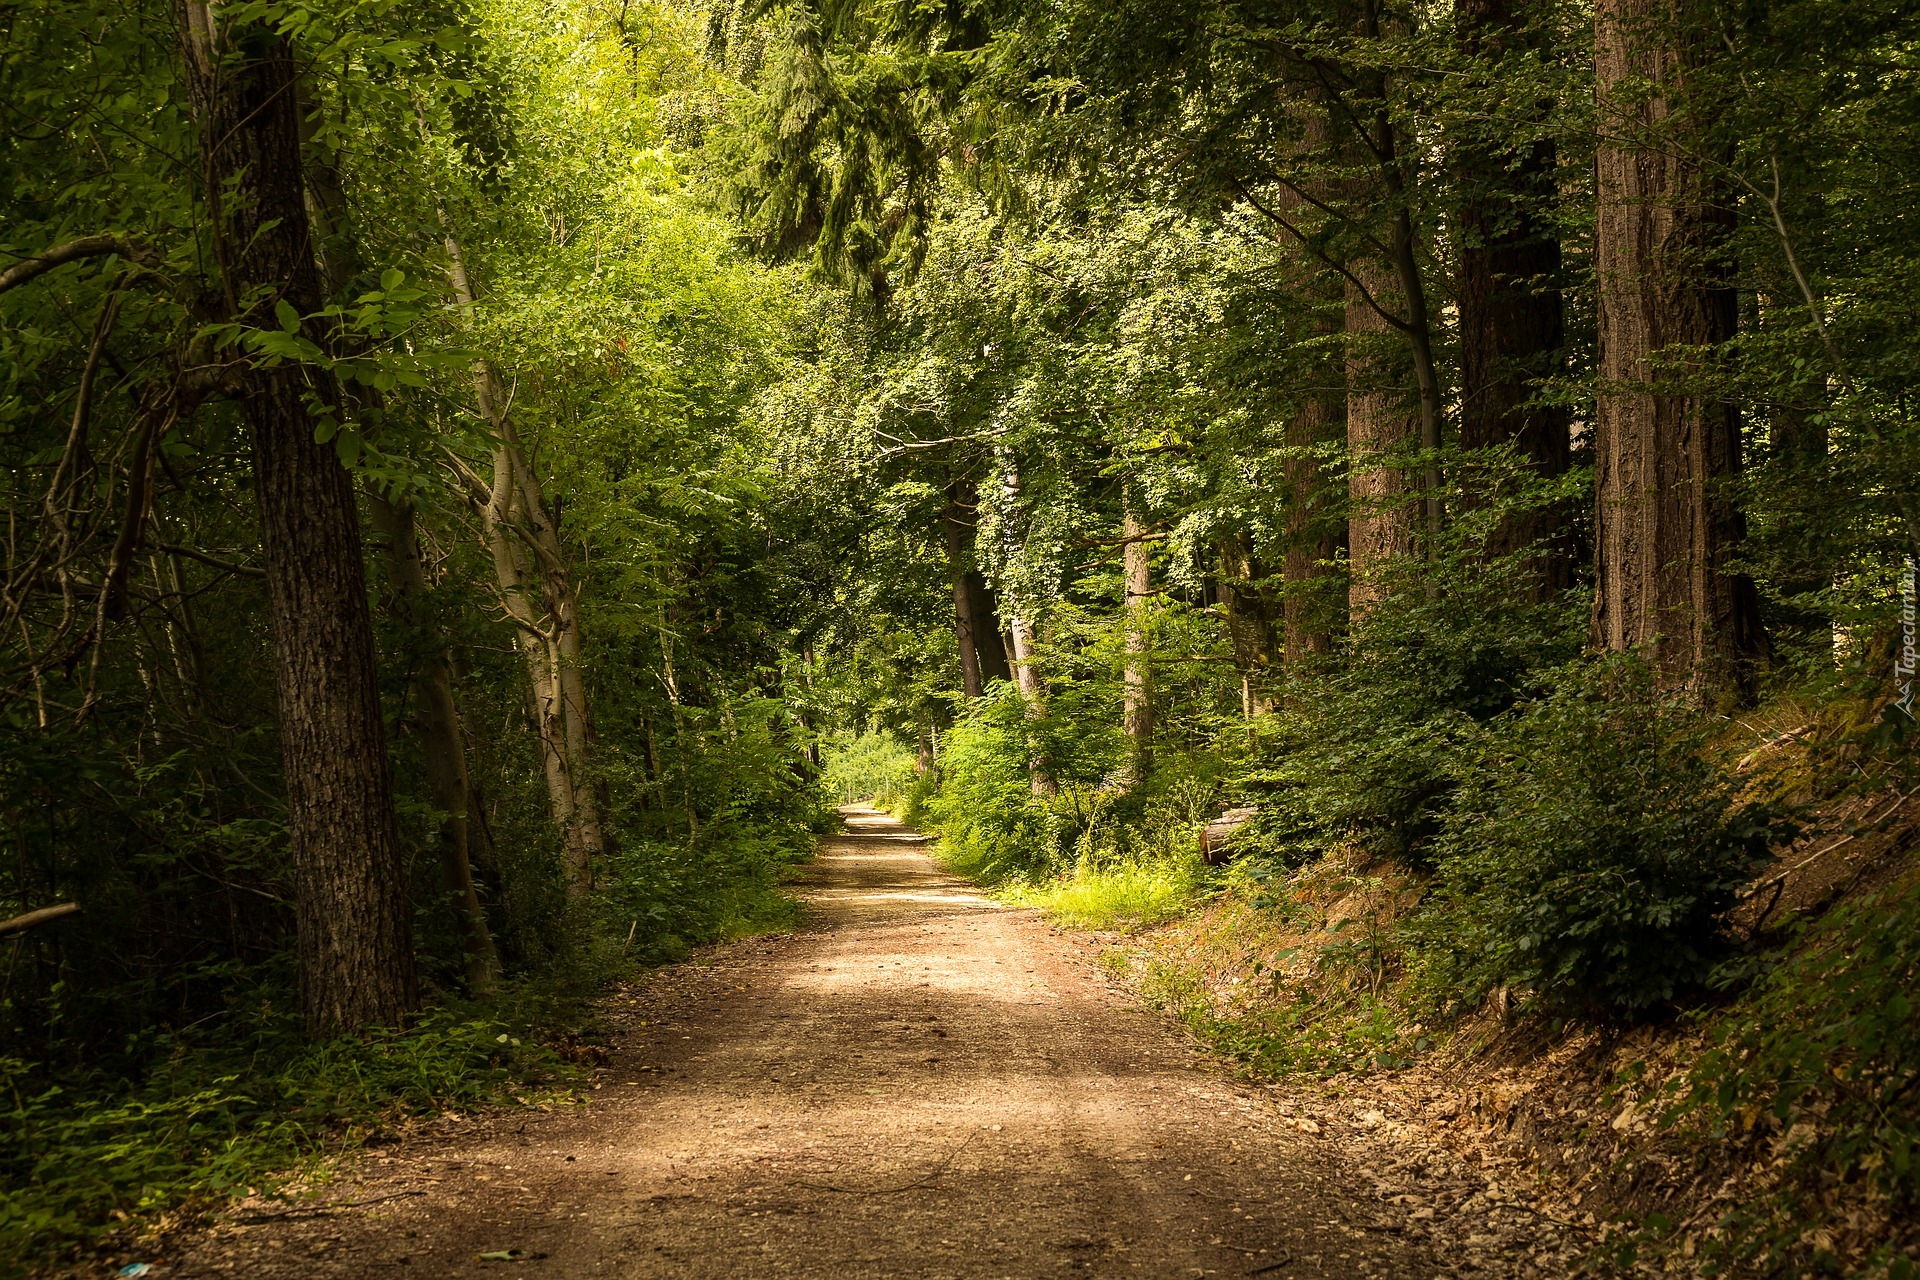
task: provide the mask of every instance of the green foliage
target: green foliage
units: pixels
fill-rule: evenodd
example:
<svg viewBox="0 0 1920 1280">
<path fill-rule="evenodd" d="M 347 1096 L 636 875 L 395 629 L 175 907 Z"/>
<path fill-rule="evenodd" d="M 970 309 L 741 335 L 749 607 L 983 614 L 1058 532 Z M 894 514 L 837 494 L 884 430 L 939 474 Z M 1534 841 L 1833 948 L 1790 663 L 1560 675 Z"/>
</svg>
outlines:
<svg viewBox="0 0 1920 1280">
<path fill-rule="evenodd" d="M 855 734 L 829 744 L 824 754 L 822 784 L 828 793 L 842 804 L 869 799 L 884 808 L 911 791 L 918 764 L 914 749 L 890 732 Z"/>
<path fill-rule="evenodd" d="M 938 790 L 924 803 L 926 817 L 941 839 L 940 855 L 952 869 L 988 884 L 1043 877 L 1059 865 L 1065 832 L 1056 810 L 1032 792 L 1019 698 L 1003 688 L 1001 696 L 982 712 L 955 725 L 944 738 Z"/>
<path fill-rule="evenodd" d="M 1007 895 L 1009 901 L 1043 909 L 1051 916 L 1073 927 L 1100 930 L 1135 930 L 1166 922 L 1191 908 L 1210 880 L 1197 854 L 1190 851 L 1184 855 L 1157 859 L 1141 858 L 1077 867 L 1070 875 L 1032 886 L 1016 885 Z"/>
<path fill-rule="evenodd" d="M 1708 1019 L 1712 1046 L 1677 1083 L 1664 1123 L 1704 1122 L 1714 1140 L 1774 1148 L 1782 1159 L 1763 1197 L 1740 1207 L 1712 1241 L 1708 1254 L 1724 1266 L 1757 1267 L 1771 1273 L 1827 1268 L 1835 1263 L 1808 1219 L 1837 1185 L 1862 1180 L 1874 1190 L 1880 1207 L 1893 1221 L 1909 1219 L 1920 1196 L 1920 1094 L 1915 1084 L 1920 1058 L 1920 1023 L 1913 996 L 1920 979 L 1920 880 L 1910 875 L 1888 890 L 1864 896 L 1827 918 L 1802 926 L 1784 956 L 1763 970 L 1738 1007 Z M 1896 1238 L 1865 1260 L 1869 1266 L 1892 1263 L 1900 1251 Z M 1744 981 L 1744 966 L 1727 973 L 1729 981 Z"/>
<path fill-rule="evenodd" d="M 230 1195 L 285 1190 L 320 1151 L 365 1138 L 404 1116 L 435 1113 L 552 1089 L 570 1079 L 564 1062 L 532 1038 L 541 1033 L 523 1022 L 539 1005 L 511 997 L 495 1011 L 439 1009 L 409 1029 L 315 1044 L 302 1043 L 296 1017 L 268 988 L 245 1011 L 246 1037 L 158 1034 L 141 1045 L 155 1066 L 133 1087 L 111 1078 L 75 1077 L 50 1085 L 26 1061 L 0 1057 L 0 1250 L 10 1259 L 41 1260 L 119 1229 L 116 1221 L 172 1209 L 210 1207 Z"/>
<path fill-rule="evenodd" d="M 1536 548 L 1489 556 L 1488 545 L 1501 520 L 1566 509 L 1585 479 L 1575 474 L 1547 483 L 1527 475 L 1511 454 L 1451 457 L 1452 468 L 1483 500 L 1451 523 L 1431 559 L 1390 565 L 1382 584 L 1389 593 L 1356 619 L 1346 652 L 1291 687 L 1285 703 L 1261 729 L 1260 751 L 1241 785 L 1262 806 L 1251 849 L 1285 866 L 1302 866 L 1351 841 L 1370 854 L 1419 868 L 1431 864 L 1431 846 L 1486 725 L 1563 674 L 1583 638 L 1588 596 L 1577 589 L 1539 597 Z"/>
<path fill-rule="evenodd" d="M 1420 930 L 1430 981 L 1445 1003 L 1471 1005 L 1495 987 L 1507 987 L 1539 1011 L 1631 1019 L 1659 1012 L 1682 993 L 1699 988 L 1727 946 L 1721 920 L 1737 889 L 1790 829 L 1773 805 L 1739 798 L 1739 784 L 1704 755 L 1698 721 L 1679 700 L 1655 696 L 1650 675 L 1637 661 L 1622 660 L 1567 672 L 1550 695 L 1486 730 L 1441 823 L 1434 849 L 1438 887 Z"/>
</svg>

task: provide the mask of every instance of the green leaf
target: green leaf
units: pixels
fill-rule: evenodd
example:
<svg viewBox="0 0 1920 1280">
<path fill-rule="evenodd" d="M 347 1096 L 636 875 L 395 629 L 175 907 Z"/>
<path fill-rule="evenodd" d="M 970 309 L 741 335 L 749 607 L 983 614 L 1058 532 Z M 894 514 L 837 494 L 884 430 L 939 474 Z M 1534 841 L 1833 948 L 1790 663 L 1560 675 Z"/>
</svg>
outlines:
<svg viewBox="0 0 1920 1280">
<path fill-rule="evenodd" d="M 399 288 L 405 282 L 405 274 L 400 268 L 389 268 L 382 273 L 380 280 L 381 290 L 390 293 Z"/>
<path fill-rule="evenodd" d="M 288 334 L 296 334 L 300 328 L 301 320 L 300 314 L 283 298 L 275 302 L 275 314 L 282 330 Z"/>
</svg>

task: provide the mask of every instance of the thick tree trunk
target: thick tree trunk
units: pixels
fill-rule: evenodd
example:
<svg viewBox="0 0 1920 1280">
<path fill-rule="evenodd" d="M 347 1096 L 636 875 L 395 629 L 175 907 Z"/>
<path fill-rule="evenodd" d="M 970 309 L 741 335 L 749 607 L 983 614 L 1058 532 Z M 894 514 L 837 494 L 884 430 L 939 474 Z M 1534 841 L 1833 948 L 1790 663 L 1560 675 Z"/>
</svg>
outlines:
<svg viewBox="0 0 1920 1280">
<path fill-rule="evenodd" d="M 1153 723 L 1150 620 L 1148 614 L 1151 598 L 1149 541 L 1130 497 L 1123 519 L 1124 618 L 1125 648 L 1123 725 L 1130 749 L 1129 781 L 1132 786 L 1142 785 L 1151 774 Z"/>
<path fill-rule="evenodd" d="M 1345 503 L 1334 499 L 1341 472 L 1336 458 L 1345 442 L 1345 373 L 1339 360 L 1321 356 L 1308 373 L 1303 397 L 1284 427 L 1286 519 L 1282 569 L 1286 589 L 1282 609 L 1282 658 L 1290 672 L 1307 670 L 1315 656 L 1330 654 L 1346 626 L 1347 599 L 1338 582 L 1340 554 L 1346 549 Z M 1344 324 L 1342 280 L 1319 256 L 1296 246 L 1288 272 L 1293 292 L 1309 301 L 1311 331 L 1323 339 L 1322 350 L 1332 350 Z M 1327 149 L 1331 134 L 1325 108 L 1309 107 L 1302 116 L 1301 154 L 1310 157 Z M 1290 215 L 1307 207 L 1307 201 L 1290 186 L 1277 193 L 1280 205 Z"/>
<path fill-rule="evenodd" d="M 1013 678 L 1011 635 L 1001 626 L 1001 613 L 998 595 L 985 581 L 984 576 L 976 569 L 969 573 L 968 581 L 973 600 L 974 634 L 983 689 L 997 680 L 1012 682 Z"/>
<path fill-rule="evenodd" d="M 1593 618 L 1594 643 L 1618 652 L 1646 645 L 1662 684 L 1706 695 L 1747 686 L 1766 646 L 1752 583 L 1725 567 L 1745 530 L 1724 489 L 1739 466 L 1739 430 L 1733 403 L 1700 391 L 1716 346 L 1735 335 L 1736 311 L 1727 257 L 1731 212 L 1715 201 L 1710 180 L 1674 133 L 1672 94 L 1683 92 L 1687 51 L 1671 43 L 1667 0 L 1602 0 L 1596 9 L 1595 63 L 1602 138 L 1597 157 L 1596 275 L 1598 280 L 1600 389 L 1596 405 L 1596 591 Z"/>
<path fill-rule="evenodd" d="M 1465 139 L 1455 150 L 1455 175 L 1462 198 L 1458 213 L 1461 398 L 1459 416 L 1461 445 L 1474 450 L 1509 443 L 1540 477 L 1555 477 L 1568 470 L 1570 446 L 1568 412 L 1559 406 L 1529 405 L 1536 381 L 1560 371 L 1565 346 L 1559 238 L 1537 211 L 1555 194 L 1556 156 L 1553 141 L 1539 140 L 1518 151 L 1499 140 Z M 1499 523 L 1487 552 L 1496 558 L 1536 544 L 1534 584 L 1539 599 L 1570 586 L 1573 572 L 1559 514 L 1549 509 L 1511 515 Z M 1456 19 L 1470 50 L 1496 58 L 1527 39 L 1517 0 L 1455 0 Z M 1486 495 L 1467 493 L 1468 502 L 1484 501 Z"/>
<path fill-rule="evenodd" d="M 301 1002 L 306 1024 L 315 1033 L 400 1022 L 419 1002 L 353 482 L 331 444 L 318 444 L 305 396 L 310 387 L 335 404 L 339 392 L 326 370 L 251 363 L 242 370 L 243 406 L 250 430 L 273 637 L 274 665 L 297 901 Z M 268 307 L 282 299 L 304 317 L 318 311 L 322 300 L 304 200 L 294 62 L 283 38 L 265 21 L 226 31 L 211 4 L 188 0 L 180 12 L 187 78 L 199 122 L 228 320 L 278 327 Z"/>
<path fill-rule="evenodd" d="M 465 734 L 454 696 L 454 673 L 446 639 L 435 627 L 423 606 L 430 589 L 411 503 L 389 501 L 376 487 L 366 490 L 369 515 L 385 546 L 391 617 L 407 632 L 415 649 L 411 730 L 420 747 L 433 803 L 446 814 L 439 840 L 442 880 L 462 942 L 463 964 L 469 991 L 481 995 L 496 988 L 501 970 L 498 953 L 476 890 L 472 871 L 475 822 L 468 817 L 475 798 L 465 752 Z M 319 164 L 310 171 L 307 196 L 320 267 L 333 302 L 343 302 L 355 275 L 365 269 L 343 232 L 347 201 L 334 168 Z M 346 407 L 358 413 L 379 409 L 378 392 L 359 386 Z M 303 126 L 310 128 L 311 105 L 302 101 Z"/>
<path fill-rule="evenodd" d="M 1344 401 L 1335 393 L 1312 392 L 1288 422 L 1285 435 L 1289 451 L 1284 473 L 1288 496 L 1286 543 L 1282 576 L 1288 588 L 1283 607 L 1283 658 L 1290 669 L 1304 669 L 1314 656 L 1330 654 L 1345 626 L 1346 600 L 1329 594 L 1327 580 L 1339 574 L 1337 559 L 1347 545 L 1347 527 L 1330 508 L 1329 492 L 1336 479 L 1331 475 L 1325 448 L 1344 439 L 1346 429 Z"/>
<path fill-rule="evenodd" d="M 1347 395 L 1346 424 L 1349 455 L 1349 504 L 1348 543 L 1350 563 L 1349 608 L 1357 616 L 1382 597 L 1386 589 L 1380 577 L 1391 559 L 1411 553 L 1418 491 L 1399 466 L 1382 460 L 1382 455 L 1404 450 L 1417 431 L 1407 383 L 1385 337 L 1390 326 L 1354 285 L 1348 284 L 1345 315 Z M 1354 272 L 1374 298 L 1383 302 L 1392 296 L 1392 277 L 1378 264 L 1363 260 L 1354 264 Z"/>
<path fill-rule="evenodd" d="M 447 815 L 439 835 L 442 878 L 462 941 L 465 973 L 469 989 L 477 994 L 493 990 L 500 975 L 500 961 L 472 875 L 469 807 L 473 793 L 451 668 L 443 638 L 435 634 L 420 650 L 414 675 L 412 728 L 420 743 L 429 789 L 435 806 Z M 368 493 L 369 506 L 374 525 L 385 538 L 394 615 L 402 625 L 414 630 L 428 624 L 421 609 L 429 590 L 411 504 L 393 504 L 377 493 Z"/>
</svg>

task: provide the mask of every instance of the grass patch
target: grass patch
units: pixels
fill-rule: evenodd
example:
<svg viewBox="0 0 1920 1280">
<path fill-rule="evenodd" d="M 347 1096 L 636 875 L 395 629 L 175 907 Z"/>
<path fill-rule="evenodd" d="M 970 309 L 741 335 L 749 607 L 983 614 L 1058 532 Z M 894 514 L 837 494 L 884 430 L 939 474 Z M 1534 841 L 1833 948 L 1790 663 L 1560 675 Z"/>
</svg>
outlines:
<svg viewBox="0 0 1920 1280">
<path fill-rule="evenodd" d="M 1196 859 L 1130 862 L 1102 868 L 1084 868 L 1067 878 L 1039 884 L 1017 883 L 1004 891 L 1003 898 L 1019 905 L 1041 908 L 1056 920 L 1077 928 L 1128 931 L 1140 929 L 1173 919 L 1191 907 L 1206 887 L 1206 868 Z"/>
</svg>

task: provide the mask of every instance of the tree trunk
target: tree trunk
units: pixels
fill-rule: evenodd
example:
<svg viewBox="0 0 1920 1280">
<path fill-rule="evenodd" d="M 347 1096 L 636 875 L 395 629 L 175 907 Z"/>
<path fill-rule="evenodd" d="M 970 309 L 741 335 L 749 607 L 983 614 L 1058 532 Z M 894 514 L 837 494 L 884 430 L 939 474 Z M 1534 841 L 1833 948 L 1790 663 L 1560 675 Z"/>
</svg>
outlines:
<svg viewBox="0 0 1920 1280">
<path fill-rule="evenodd" d="M 1417 406 L 1413 427 L 1425 454 L 1421 506 L 1430 554 L 1443 526 L 1441 490 L 1443 480 L 1437 454 L 1442 445 L 1442 396 L 1424 278 L 1419 263 L 1407 175 L 1400 160 L 1397 135 L 1387 103 L 1389 88 L 1385 72 L 1365 76 L 1376 105 L 1372 134 L 1365 147 L 1376 165 L 1388 214 L 1388 272 L 1371 281 L 1365 264 L 1356 274 L 1382 306 L 1393 308 L 1404 322 L 1403 334 L 1410 359 Z M 1379 40 L 1383 33 L 1383 5 L 1380 0 L 1361 0 L 1362 28 L 1368 39 Z M 1399 296 L 1390 303 L 1383 285 L 1390 277 Z M 1407 34 L 1404 19 L 1392 18 L 1388 22 L 1401 35 Z"/>
<path fill-rule="evenodd" d="M 469 807 L 473 793 L 460 718 L 454 696 L 452 671 L 443 638 L 434 634 L 422 648 L 414 675 L 412 728 L 420 743 L 430 792 L 435 806 L 446 814 L 439 838 L 442 877 L 462 940 L 464 967 L 469 990 L 480 995 L 496 988 L 501 964 L 472 877 Z M 392 504 L 378 493 L 367 495 L 374 525 L 385 538 L 394 615 L 402 625 L 415 630 L 430 623 L 422 615 L 422 605 L 429 591 L 411 504 Z"/>
<path fill-rule="evenodd" d="M 1455 150 L 1455 177 L 1463 199 L 1457 212 L 1461 394 L 1459 417 L 1461 444 L 1471 450 L 1509 443 L 1540 477 L 1554 477 L 1568 470 L 1570 447 L 1568 413 L 1560 406 L 1530 405 L 1534 382 L 1560 371 L 1565 346 L 1559 238 L 1537 211 L 1555 196 L 1556 154 L 1552 140 L 1537 140 L 1519 149 L 1499 139 L 1467 138 Z M 1535 598 L 1544 599 L 1572 584 L 1572 568 L 1561 514 L 1549 509 L 1511 514 L 1500 522 L 1486 551 L 1497 558 L 1536 544 L 1543 549 L 1533 558 Z M 1470 51 L 1495 59 L 1526 40 L 1524 18 L 1514 8 L 1525 0 L 1455 0 L 1456 19 Z M 1467 502 L 1485 501 L 1487 495 L 1468 492 Z"/>
<path fill-rule="evenodd" d="M 433 803 L 446 815 L 439 838 L 442 879 L 462 942 L 463 964 L 469 991 L 482 995 L 496 988 L 502 968 L 472 874 L 475 822 L 469 817 L 475 794 L 469 774 L 462 723 L 454 696 L 454 674 L 445 636 L 437 630 L 422 636 L 423 629 L 436 626 L 422 607 L 430 589 L 423 562 L 413 505 L 392 502 L 371 486 L 366 493 L 371 521 L 384 540 L 392 616 L 415 642 L 412 731 L 420 747 Z M 321 271 L 333 301 L 343 301 L 355 275 L 365 268 L 343 233 L 347 202 L 336 171 L 330 165 L 315 165 L 309 176 L 307 197 Z M 346 407 L 378 411 L 380 393 L 362 385 Z M 311 128 L 311 104 L 302 101 L 303 127 Z"/>
<path fill-rule="evenodd" d="M 400 1023 L 419 1001 L 353 482 L 332 444 L 316 443 L 306 392 L 337 405 L 338 389 L 325 369 L 249 362 L 241 371 L 244 413 L 249 425 L 273 638 L 274 666 L 296 895 L 301 1006 L 312 1033 Z M 304 199 L 294 64 L 286 42 L 268 21 L 225 31 L 211 4 L 190 0 L 181 9 L 186 76 L 198 121 L 227 320 L 277 328 L 271 302 L 284 301 L 304 317 L 319 311 L 322 298 Z"/>
<path fill-rule="evenodd" d="M 980 698 L 984 688 L 979 653 L 979 622 L 975 614 L 975 598 L 970 579 L 972 555 L 971 541 L 974 526 L 970 517 L 970 504 L 963 501 L 966 491 L 961 482 L 949 486 L 947 503 L 941 515 L 955 612 L 955 628 L 964 697 L 969 701 Z"/>
<path fill-rule="evenodd" d="M 1276 640 L 1273 612 L 1266 592 L 1260 584 L 1267 576 L 1265 567 L 1254 554 L 1251 536 L 1243 533 L 1220 543 L 1219 587 L 1235 664 L 1241 675 L 1243 711 L 1248 718 L 1272 710 L 1273 700 L 1263 681 L 1276 665 Z"/>
<path fill-rule="evenodd" d="M 591 887 L 593 864 L 606 853 L 601 823 L 599 795 L 590 758 L 593 730 L 583 671 L 584 651 L 578 596 L 571 581 L 557 527 L 544 495 L 504 412 L 497 427 L 519 482 L 522 522 L 535 549 L 544 605 L 554 636 L 556 681 L 558 688 L 579 855 L 573 867 L 573 882 L 581 893 Z"/>
<path fill-rule="evenodd" d="M 1304 395 L 1284 428 L 1286 517 L 1282 570 L 1286 589 L 1282 606 L 1282 658 L 1290 672 L 1306 670 L 1315 656 L 1330 654 L 1346 625 L 1347 593 L 1334 581 L 1342 572 L 1338 561 L 1346 546 L 1345 503 L 1333 500 L 1340 470 L 1336 457 L 1345 441 L 1344 370 L 1337 361 L 1323 356 L 1315 360 L 1302 387 Z M 1333 350 L 1344 322 L 1341 278 L 1318 255 L 1296 246 L 1288 273 L 1291 290 L 1311 307 L 1308 325 L 1323 350 Z M 1318 103 L 1302 110 L 1300 152 L 1308 157 L 1326 150 L 1331 136 L 1327 111 Z M 1290 215 L 1308 206 L 1301 194 L 1289 185 L 1278 193 L 1279 204 Z M 1336 192 L 1321 191 L 1322 201 Z"/>
<path fill-rule="evenodd" d="M 1346 420 L 1349 457 L 1349 610 L 1358 616 L 1385 594 L 1381 575 L 1392 558 L 1409 554 L 1413 546 L 1413 516 L 1419 493 L 1399 467 L 1382 461 L 1380 455 L 1404 450 L 1417 428 L 1409 406 L 1408 388 L 1392 345 L 1386 341 L 1389 325 L 1353 284 L 1348 285 L 1345 311 L 1347 398 Z M 1392 279 L 1378 264 L 1362 259 L 1352 269 L 1375 299 L 1385 302 L 1393 288 Z"/>
<path fill-rule="evenodd" d="M 1038 661 L 1036 628 L 1029 617 L 1017 612 L 1010 622 L 1009 637 L 1013 660 L 1013 674 L 1023 700 L 1025 716 L 1030 721 L 1044 719 L 1046 712 L 1046 684 Z M 1043 755 L 1037 751 L 1029 760 L 1030 789 L 1035 796 L 1058 795 L 1058 786 Z"/>
<path fill-rule="evenodd" d="M 1123 725 L 1130 747 L 1129 783 L 1136 787 L 1144 784 L 1151 772 L 1153 720 L 1149 617 L 1151 591 L 1149 546 L 1133 500 L 1129 496 L 1123 520 L 1123 539 L 1125 652 Z"/>
<path fill-rule="evenodd" d="M 1338 557 L 1347 548 L 1347 527 L 1330 508 L 1329 493 L 1336 480 L 1323 453 L 1329 443 L 1344 440 L 1346 426 L 1343 400 L 1336 394 L 1313 391 L 1287 423 L 1286 440 L 1289 450 L 1284 471 L 1288 500 L 1283 579 L 1288 587 L 1283 606 L 1283 657 L 1289 668 L 1305 668 L 1312 657 L 1332 653 L 1337 635 L 1344 631 L 1347 600 L 1342 592 L 1337 599 L 1325 589 L 1339 573 Z"/>
<path fill-rule="evenodd" d="M 482 512 L 503 606 L 518 627 L 529 671 L 534 722 L 539 733 L 552 810 L 564 837 L 569 895 L 577 899 L 591 891 L 594 862 L 606 852 L 599 816 L 599 794 L 588 760 L 592 727 L 581 668 L 583 653 L 578 602 L 566 565 L 563 548 L 541 488 L 522 450 L 496 376 L 484 361 L 474 367 L 476 402 L 497 438 L 493 483 Z M 470 309 L 476 299 L 458 240 L 448 229 L 445 242 L 457 302 Z M 536 615 L 528 598 L 528 582 L 538 585 L 543 610 Z"/>
<path fill-rule="evenodd" d="M 968 584 L 973 602 L 974 636 L 977 653 L 977 661 L 983 689 L 995 680 L 1012 681 L 1011 638 L 1000 626 L 1000 610 L 998 596 L 986 583 L 984 577 L 976 568 L 968 573 Z"/>
<path fill-rule="evenodd" d="M 1595 63 L 1603 135 L 1597 158 L 1596 274 L 1598 285 L 1600 390 L 1596 404 L 1596 590 L 1592 628 L 1595 644 L 1619 652 L 1646 645 L 1662 686 L 1702 695 L 1748 687 L 1766 645 L 1751 581 L 1725 568 L 1745 530 L 1725 488 L 1739 466 L 1739 426 L 1733 404 L 1698 389 L 1711 370 L 1712 348 L 1734 337 L 1736 318 L 1727 243 L 1733 217 L 1687 149 L 1698 136 L 1675 137 L 1672 95 L 1683 92 L 1688 51 L 1664 38 L 1673 17 L 1665 0 L 1602 0 L 1596 9 Z"/>
</svg>

